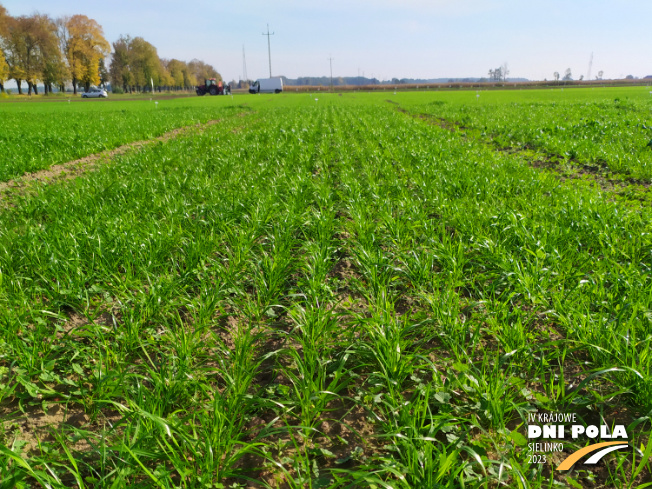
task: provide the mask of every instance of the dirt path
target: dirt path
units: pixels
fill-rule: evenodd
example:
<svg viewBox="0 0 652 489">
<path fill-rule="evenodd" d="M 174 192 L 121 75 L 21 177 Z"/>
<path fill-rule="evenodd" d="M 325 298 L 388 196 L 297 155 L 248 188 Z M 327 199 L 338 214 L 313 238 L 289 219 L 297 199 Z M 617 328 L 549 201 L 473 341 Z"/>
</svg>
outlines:
<svg viewBox="0 0 652 489">
<path fill-rule="evenodd" d="M 43 182 L 52 183 L 58 181 L 75 178 L 82 174 L 92 170 L 100 164 L 109 162 L 115 157 L 157 142 L 164 142 L 188 133 L 201 131 L 220 122 L 220 120 L 211 120 L 204 123 L 181 127 L 165 133 L 153 139 L 136 141 L 108 150 L 98 153 L 89 155 L 82 158 L 64 163 L 54 165 L 46 169 L 30 173 L 26 173 L 15 179 L 0 183 L 0 201 L 8 195 L 25 189 L 37 182 Z"/>
</svg>

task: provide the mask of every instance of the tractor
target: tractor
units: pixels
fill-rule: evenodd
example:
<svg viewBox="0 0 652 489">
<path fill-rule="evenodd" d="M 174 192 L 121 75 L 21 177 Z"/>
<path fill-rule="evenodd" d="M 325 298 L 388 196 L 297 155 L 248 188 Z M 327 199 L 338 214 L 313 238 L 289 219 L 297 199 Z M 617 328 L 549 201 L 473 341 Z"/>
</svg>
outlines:
<svg viewBox="0 0 652 489">
<path fill-rule="evenodd" d="M 212 95 L 224 95 L 225 91 L 224 86 L 222 80 L 218 81 L 214 78 L 204 80 L 205 84 L 197 87 L 196 90 L 197 95 L 202 96 L 209 92 L 211 96 Z"/>
</svg>

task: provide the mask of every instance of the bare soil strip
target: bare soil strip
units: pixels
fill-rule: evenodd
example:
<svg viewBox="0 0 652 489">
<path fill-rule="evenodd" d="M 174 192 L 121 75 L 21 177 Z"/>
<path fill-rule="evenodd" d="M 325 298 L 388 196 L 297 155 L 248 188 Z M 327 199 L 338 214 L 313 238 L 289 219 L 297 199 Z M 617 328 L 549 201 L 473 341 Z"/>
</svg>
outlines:
<svg viewBox="0 0 652 489">
<path fill-rule="evenodd" d="M 211 120 L 204 123 L 181 127 L 165 133 L 153 139 L 136 141 L 99 153 L 89 155 L 79 159 L 60 164 L 54 165 L 46 169 L 31 173 L 27 173 L 15 179 L 0 183 L 0 200 L 4 199 L 8 194 L 24 189 L 37 182 L 44 182 L 51 183 L 62 180 L 71 179 L 94 169 L 97 165 L 108 162 L 115 157 L 157 142 L 164 142 L 190 132 L 204 129 L 220 122 L 220 120 Z"/>
</svg>

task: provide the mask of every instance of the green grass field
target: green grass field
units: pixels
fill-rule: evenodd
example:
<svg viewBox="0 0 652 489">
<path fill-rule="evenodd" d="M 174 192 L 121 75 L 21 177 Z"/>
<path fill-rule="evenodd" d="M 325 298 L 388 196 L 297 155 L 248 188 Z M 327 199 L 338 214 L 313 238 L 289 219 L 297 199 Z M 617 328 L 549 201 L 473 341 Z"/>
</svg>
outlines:
<svg viewBox="0 0 652 489">
<path fill-rule="evenodd" d="M 0 103 L 0 181 L 21 180 L 21 187 L 6 187 L 0 206 L 0 487 L 321 488 L 463 488 L 644 487 L 652 485 L 650 430 L 652 407 L 652 242 L 650 222 L 652 95 L 642 88 L 522 91 L 244 95 L 153 101 L 96 101 Z M 583 425 L 625 425 L 629 448 L 610 453 L 595 467 L 578 463 L 569 473 L 554 470 L 569 453 L 600 439 L 563 439 L 564 452 L 532 453 L 527 437 L 528 413 L 574 413 Z M 73 178 L 49 179 L 23 174 L 199 123 L 205 124 L 114 156 Z"/>
<path fill-rule="evenodd" d="M 151 100 L 129 100 L 125 97 L 116 100 L 82 99 L 68 99 L 63 97 L 41 98 L 45 102 L 0 103 L 0 181 L 16 178 L 25 173 L 45 169 L 54 164 L 66 162 L 105 150 L 110 150 L 127 143 L 154 138 L 174 129 L 228 117 L 235 111 L 247 110 L 235 106 L 233 99 L 223 100 L 221 105 L 207 104 L 199 98 L 190 98 Z"/>
</svg>

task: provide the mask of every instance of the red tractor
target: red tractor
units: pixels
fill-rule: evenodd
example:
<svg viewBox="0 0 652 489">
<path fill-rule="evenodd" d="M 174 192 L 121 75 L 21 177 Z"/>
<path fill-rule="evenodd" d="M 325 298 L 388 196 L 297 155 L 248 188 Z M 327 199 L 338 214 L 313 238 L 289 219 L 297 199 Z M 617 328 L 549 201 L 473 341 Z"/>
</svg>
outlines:
<svg viewBox="0 0 652 489">
<path fill-rule="evenodd" d="M 202 96 L 209 92 L 211 96 L 212 95 L 224 95 L 225 93 L 224 86 L 222 80 L 218 81 L 214 78 L 204 80 L 205 84 L 197 87 L 196 90 L 197 95 Z"/>
</svg>

